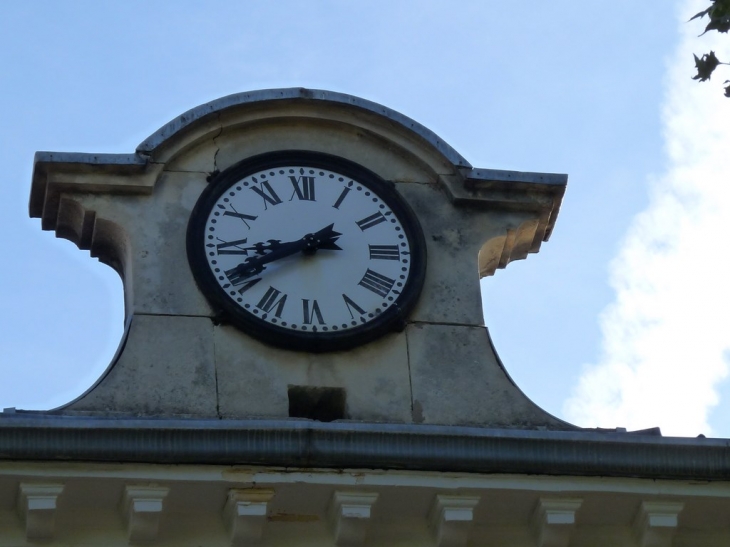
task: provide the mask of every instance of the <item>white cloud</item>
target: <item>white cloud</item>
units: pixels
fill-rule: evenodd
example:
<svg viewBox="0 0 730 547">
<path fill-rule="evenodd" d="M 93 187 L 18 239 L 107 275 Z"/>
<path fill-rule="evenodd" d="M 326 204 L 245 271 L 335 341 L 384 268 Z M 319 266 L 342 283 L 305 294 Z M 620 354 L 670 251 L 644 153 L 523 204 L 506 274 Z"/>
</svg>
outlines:
<svg viewBox="0 0 730 547">
<path fill-rule="evenodd" d="M 711 82 L 697 83 L 689 78 L 693 72 L 692 54 L 714 50 L 720 59 L 730 59 L 730 37 L 713 32 L 697 38 L 705 23 L 686 23 L 688 18 L 708 5 L 707 0 L 684 2 L 679 19 L 681 40 L 668 65 L 666 98 L 663 109 L 664 137 L 668 163 L 665 175 L 651 183 L 650 205 L 634 219 L 611 266 L 610 281 L 616 299 L 603 312 L 600 318 L 603 341 L 598 363 L 586 367 L 564 410 L 567 419 L 584 426 L 643 428 L 660 425 L 664 434 L 694 436 L 700 433 L 712 434 L 707 415 L 718 402 L 716 386 L 727 375 L 730 346 L 730 247 L 727 242 L 730 220 L 730 99 L 723 96 L 721 83 L 730 77 L 730 67 L 720 66 Z"/>
</svg>

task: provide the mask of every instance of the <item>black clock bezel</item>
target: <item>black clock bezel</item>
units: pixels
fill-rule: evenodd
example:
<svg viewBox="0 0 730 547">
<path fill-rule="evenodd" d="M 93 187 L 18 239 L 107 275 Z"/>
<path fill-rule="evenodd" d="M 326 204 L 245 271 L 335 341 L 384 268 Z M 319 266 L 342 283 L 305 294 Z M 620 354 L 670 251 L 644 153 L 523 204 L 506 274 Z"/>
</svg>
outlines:
<svg viewBox="0 0 730 547">
<path fill-rule="evenodd" d="M 374 340 L 389 332 L 401 330 L 405 327 L 407 316 L 416 304 L 424 284 L 426 268 L 426 245 L 422 229 L 413 210 L 396 189 L 394 183 L 386 181 L 370 170 L 349 160 L 328 154 L 297 150 L 289 150 L 267 153 L 247 158 L 219 173 L 214 174 L 193 208 L 187 227 L 186 244 L 188 261 L 197 285 L 209 302 L 221 322 L 230 324 L 264 342 L 282 348 L 299 351 L 324 352 L 347 350 Z M 205 247 L 205 225 L 212 209 L 220 197 L 232 186 L 244 178 L 259 171 L 287 165 L 311 167 L 332 170 L 369 188 L 379 196 L 399 219 L 410 246 L 411 269 L 399 296 L 389 307 L 372 319 L 360 326 L 336 332 L 295 331 L 269 323 L 248 312 L 238 305 L 219 284 L 207 261 Z"/>
</svg>

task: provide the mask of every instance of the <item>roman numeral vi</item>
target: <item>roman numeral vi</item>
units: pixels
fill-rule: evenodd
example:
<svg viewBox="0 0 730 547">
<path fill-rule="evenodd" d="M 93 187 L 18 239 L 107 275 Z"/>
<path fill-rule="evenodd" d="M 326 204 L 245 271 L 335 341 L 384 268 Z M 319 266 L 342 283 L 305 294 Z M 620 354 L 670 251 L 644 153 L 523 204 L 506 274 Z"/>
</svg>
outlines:
<svg viewBox="0 0 730 547">
<path fill-rule="evenodd" d="M 302 299 L 303 307 L 303 324 L 311 324 L 316 316 L 317 323 L 321 325 L 325 324 L 317 300 L 312 300 L 310 305 L 310 300 L 306 299 Z"/>
</svg>

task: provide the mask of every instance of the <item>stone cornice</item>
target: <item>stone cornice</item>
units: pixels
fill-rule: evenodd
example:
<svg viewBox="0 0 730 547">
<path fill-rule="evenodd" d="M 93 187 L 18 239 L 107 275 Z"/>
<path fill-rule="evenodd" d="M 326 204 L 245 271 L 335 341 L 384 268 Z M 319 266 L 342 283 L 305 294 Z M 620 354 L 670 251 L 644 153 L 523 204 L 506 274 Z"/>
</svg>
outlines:
<svg viewBox="0 0 730 547">
<path fill-rule="evenodd" d="M 164 148 L 184 148 L 204 135 L 211 138 L 219 133 L 226 123 L 239 123 L 234 120 L 222 121 L 221 116 L 241 111 L 258 111 L 267 105 L 315 105 L 321 108 L 342 109 L 375 119 L 384 133 L 395 131 L 422 145 L 444 160 L 448 172 L 438 172 L 438 177 L 454 204 L 501 210 L 538 213 L 539 219 L 529 248 L 518 248 L 515 253 L 504 252 L 500 267 L 517 258 L 524 258 L 527 252 L 537 252 L 541 241 L 547 240 L 553 228 L 567 182 L 567 175 L 544 173 L 529 173 L 491 169 L 473 168 L 469 162 L 435 133 L 408 117 L 382 105 L 347 94 L 299 88 L 250 91 L 226 96 L 193 108 L 170 121 L 141 143 L 133 154 L 112 154 L 49 152 L 38 152 L 35 157 L 29 208 L 30 217 L 42 219 L 43 230 L 56 230 L 58 236 L 68 238 L 82 248 L 88 248 L 89 227 L 93 222 L 93 212 L 77 210 L 61 203 L 63 194 L 75 193 L 122 194 L 150 194 L 170 155 Z M 275 115 L 260 113 L 265 118 L 274 119 Z"/>
</svg>

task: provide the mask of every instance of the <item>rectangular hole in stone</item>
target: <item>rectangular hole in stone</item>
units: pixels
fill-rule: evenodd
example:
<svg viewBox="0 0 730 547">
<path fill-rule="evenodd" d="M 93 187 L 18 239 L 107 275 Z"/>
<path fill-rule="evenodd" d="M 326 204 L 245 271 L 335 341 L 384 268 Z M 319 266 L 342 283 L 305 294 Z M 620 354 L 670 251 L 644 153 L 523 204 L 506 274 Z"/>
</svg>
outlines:
<svg viewBox="0 0 730 547">
<path fill-rule="evenodd" d="M 325 422 L 329 422 L 345 418 L 346 391 L 342 388 L 299 386 L 289 386 L 288 390 L 289 408 L 289 417 L 304 418 Z"/>
</svg>

